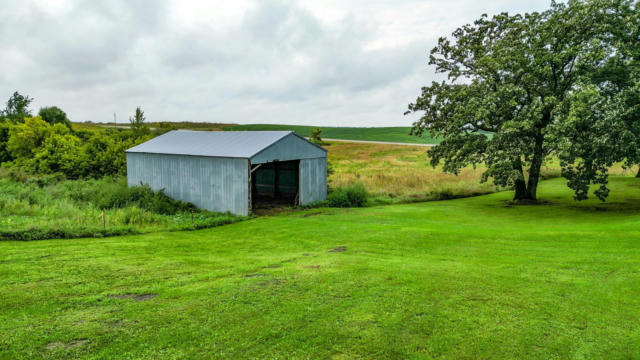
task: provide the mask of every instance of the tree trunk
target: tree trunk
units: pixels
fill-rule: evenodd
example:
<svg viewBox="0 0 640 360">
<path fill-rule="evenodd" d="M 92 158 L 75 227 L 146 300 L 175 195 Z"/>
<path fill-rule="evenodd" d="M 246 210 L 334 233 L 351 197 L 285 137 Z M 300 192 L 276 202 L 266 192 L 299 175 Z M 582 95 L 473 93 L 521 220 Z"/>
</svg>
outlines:
<svg viewBox="0 0 640 360">
<path fill-rule="evenodd" d="M 640 166 L 638 170 L 638 171 L 635 177 L 638 178 L 640 178 Z"/>
<path fill-rule="evenodd" d="M 529 177 L 527 187 L 526 196 L 523 198 L 525 199 L 534 201 L 537 200 L 537 188 L 539 181 L 541 167 L 543 160 L 544 156 L 543 151 L 543 144 L 544 138 L 542 134 L 542 130 L 538 129 L 535 140 L 534 151 L 533 157 L 529 171 Z"/>
<path fill-rule="evenodd" d="M 514 163 L 514 169 L 518 171 L 521 177 L 514 182 L 514 188 L 515 192 L 513 200 L 515 201 L 525 198 L 527 190 L 522 167 L 521 160 L 519 157 Z"/>
</svg>

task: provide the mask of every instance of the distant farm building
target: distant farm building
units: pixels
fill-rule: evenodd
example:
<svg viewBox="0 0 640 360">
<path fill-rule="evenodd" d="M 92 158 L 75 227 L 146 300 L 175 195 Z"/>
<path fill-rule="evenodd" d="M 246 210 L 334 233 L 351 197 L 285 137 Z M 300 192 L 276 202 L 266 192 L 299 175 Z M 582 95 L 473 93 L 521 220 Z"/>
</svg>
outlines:
<svg viewBox="0 0 640 360">
<path fill-rule="evenodd" d="M 129 186 L 146 184 L 155 190 L 163 190 L 169 197 L 193 203 L 200 208 L 220 212 L 229 212 L 240 215 L 248 215 L 255 206 L 265 204 L 280 204 L 303 205 L 326 198 L 327 186 L 327 151 L 290 131 L 233 131 L 219 132 L 178 130 L 172 131 L 127 150 L 127 170 Z"/>
</svg>

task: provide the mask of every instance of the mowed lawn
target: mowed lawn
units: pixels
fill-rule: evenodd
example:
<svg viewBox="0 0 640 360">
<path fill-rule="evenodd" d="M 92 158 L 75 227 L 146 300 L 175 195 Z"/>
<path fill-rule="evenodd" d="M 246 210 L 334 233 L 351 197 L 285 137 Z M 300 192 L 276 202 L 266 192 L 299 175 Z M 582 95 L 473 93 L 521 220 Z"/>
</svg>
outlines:
<svg viewBox="0 0 640 360">
<path fill-rule="evenodd" d="M 547 204 L 511 206 L 508 192 L 458 200 L 354 209 L 319 209 L 256 219 L 203 231 L 163 233 L 111 238 L 0 243 L 0 358 L 138 358 L 142 359 L 225 358 L 367 359 L 432 358 L 640 358 L 640 180 L 629 177 L 612 178 L 612 194 L 608 202 L 574 202 L 562 179 L 544 181 L 539 192 Z"/>
</svg>

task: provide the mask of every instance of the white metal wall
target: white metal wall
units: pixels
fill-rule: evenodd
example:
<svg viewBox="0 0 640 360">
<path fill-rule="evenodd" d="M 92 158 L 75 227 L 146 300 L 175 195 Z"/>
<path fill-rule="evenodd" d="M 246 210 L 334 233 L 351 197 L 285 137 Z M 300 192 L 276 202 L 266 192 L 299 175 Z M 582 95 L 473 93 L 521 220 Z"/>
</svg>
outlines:
<svg viewBox="0 0 640 360">
<path fill-rule="evenodd" d="M 173 198 L 193 203 L 200 208 L 218 212 L 228 212 L 244 216 L 248 215 L 248 160 L 237 158 L 225 158 L 139 153 L 127 153 L 127 170 L 129 186 L 147 184 L 154 190 L 164 190 L 165 194 Z"/>
<path fill-rule="evenodd" d="M 326 200 L 327 192 L 327 157 L 320 157 L 322 158 L 306 159 L 300 160 L 299 182 L 300 200 L 302 206 L 315 201 Z"/>
</svg>

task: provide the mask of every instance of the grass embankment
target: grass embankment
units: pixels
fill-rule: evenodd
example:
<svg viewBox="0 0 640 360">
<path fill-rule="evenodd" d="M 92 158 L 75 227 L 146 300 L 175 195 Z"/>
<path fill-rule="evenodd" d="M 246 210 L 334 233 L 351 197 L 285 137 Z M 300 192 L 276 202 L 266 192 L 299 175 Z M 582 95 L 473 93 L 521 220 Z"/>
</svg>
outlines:
<svg viewBox="0 0 640 360">
<path fill-rule="evenodd" d="M 154 193 L 150 189 L 142 187 L 127 188 L 125 178 L 106 178 L 101 180 L 47 181 L 40 179 L 25 179 L 24 183 L 0 176 L 0 240 L 34 240 L 51 238 L 98 237 L 125 234 L 137 234 L 155 231 L 197 229 L 226 224 L 240 220 L 242 218 L 230 215 L 197 210 L 192 213 L 192 208 L 187 204 L 174 201 L 159 193 Z M 105 210 L 107 226 L 103 226 L 101 214 Z"/>
<path fill-rule="evenodd" d="M 49 240 L 34 242 L 0 242 L 0 354 L 0 358 L 161 358 L 165 359 L 204 358 L 517 358 L 640 358 L 640 289 L 637 285 L 640 260 L 640 179 L 613 177 L 610 201 L 574 202 L 561 179 L 542 182 L 539 194 L 547 204 L 534 206 L 511 206 L 509 192 L 458 200 L 354 209 L 323 209 L 257 219 L 207 230 L 140 235 L 102 239 Z"/>
</svg>

